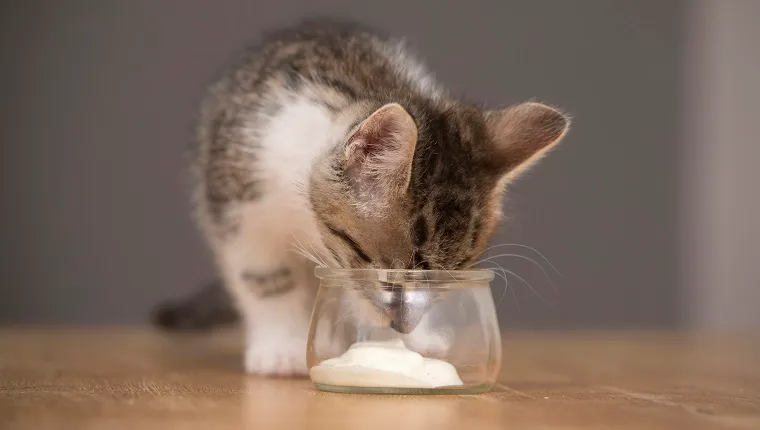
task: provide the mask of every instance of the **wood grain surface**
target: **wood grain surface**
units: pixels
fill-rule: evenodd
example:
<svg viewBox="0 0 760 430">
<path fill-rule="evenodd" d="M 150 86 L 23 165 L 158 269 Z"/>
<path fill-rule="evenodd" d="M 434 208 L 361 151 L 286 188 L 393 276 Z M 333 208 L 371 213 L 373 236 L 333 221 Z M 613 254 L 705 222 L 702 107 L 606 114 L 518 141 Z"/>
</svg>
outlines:
<svg viewBox="0 0 760 430">
<path fill-rule="evenodd" d="M 238 334 L 233 331 L 208 335 L 167 336 L 144 329 L 0 329 L 0 429 L 184 429 L 458 429 L 468 427 L 479 429 L 760 429 L 760 337 L 754 334 L 638 333 L 508 333 L 504 340 L 504 361 L 499 383 L 491 394 L 467 396 L 380 396 L 328 394 L 316 391 L 308 380 L 269 379 L 245 376 L 240 367 Z"/>
</svg>

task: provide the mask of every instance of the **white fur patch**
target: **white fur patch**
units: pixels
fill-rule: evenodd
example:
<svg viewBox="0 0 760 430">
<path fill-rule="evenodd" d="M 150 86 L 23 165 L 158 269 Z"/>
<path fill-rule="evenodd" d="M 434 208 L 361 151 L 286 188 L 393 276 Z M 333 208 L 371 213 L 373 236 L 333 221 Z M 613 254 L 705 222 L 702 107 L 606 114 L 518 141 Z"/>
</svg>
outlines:
<svg viewBox="0 0 760 430">
<path fill-rule="evenodd" d="M 260 165 L 264 169 L 266 192 L 274 192 L 281 195 L 298 194 L 302 185 L 307 182 L 315 158 L 334 142 L 332 132 L 333 117 L 329 109 L 306 98 L 291 94 L 280 99 L 283 107 L 275 117 L 269 118 L 263 129 L 258 131 L 261 138 Z"/>
<path fill-rule="evenodd" d="M 315 218 L 309 203 L 307 185 L 314 160 L 333 143 L 334 121 L 330 110 L 302 96 L 289 94 L 281 96 L 281 107 L 275 117 L 257 119 L 257 127 L 250 130 L 251 136 L 260 146 L 257 156 L 258 177 L 262 191 L 261 197 L 238 207 L 236 217 L 239 221 L 239 232 L 235 238 L 216 244 L 217 257 L 227 285 L 232 293 L 243 316 L 247 332 L 245 366 L 248 373 L 289 375 L 302 374 L 306 371 L 305 352 L 310 313 L 316 288 L 316 281 L 312 273 L 314 265 L 296 254 L 295 249 L 300 246 L 310 252 L 320 253 L 322 245 Z M 271 297 L 261 297 L 241 278 L 244 272 L 271 273 L 289 267 L 294 285 L 293 290 Z"/>
</svg>

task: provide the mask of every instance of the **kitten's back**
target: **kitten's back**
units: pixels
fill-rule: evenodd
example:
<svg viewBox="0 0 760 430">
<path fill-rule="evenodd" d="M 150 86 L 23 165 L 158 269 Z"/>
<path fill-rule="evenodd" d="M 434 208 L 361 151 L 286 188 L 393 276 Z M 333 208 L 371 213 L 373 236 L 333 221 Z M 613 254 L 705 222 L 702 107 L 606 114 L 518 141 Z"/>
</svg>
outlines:
<svg viewBox="0 0 760 430">
<path fill-rule="evenodd" d="M 349 100 L 369 99 L 381 102 L 404 100 L 417 97 L 423 98 L 440 97 L 440 89 L 435 85 L 432 77 L 415 57 L 410 54 L 402 41 L 389 38 L 377 30 L 356 24 L 324 20 L 309 20 L 291 28 L 274 32 L 262 38 L 262 42 L 249 48 L 230 71 L 212 90 L 217 99 L 225 97 L 239 97 L 246 94 L 252 97 L 265 95 L 268 91 L 288 90 L 297 91 L 305 83 L 333 90 Z"/>
<path fill-rule="evenodd" d="M 312 20 L 265 36 L 262 43 L 248 49 L 231 70 L 211 88 L 202 108 L 198 131 L 198 147 L 194 157 L 196 184 L 196 200 L 203 223 L 224 224 L 224 207 L 230 202 L 250 201 L 261 196 L 267 188 L 261 177 L 268 167 L 277 167 L 269 173 L 275 175 L 290 167 L 297 169 L 304 166 L 283 166 L 280 158 L 266 159 L 267 138 L 274 134 L 267 127 L 291 112 L 285 111 L 298 101 L 307 101 L 311 110 L 323 108 L 334 113 L 357 101 L 370 100 L 374 103 L 401 102 L 408 106 L 422 106 L 420 112 L 437 106 L 442 95 L 430 76 L 416 59 L 408 53 L 401 42 L 387 38 L 379 32 L 356 24 L 323 20 Z M 316 141 L 315 147 L 290 148 L 305 163 L 312 155 L 302 151 L 317 151 L 325 144 L 317 135 L 310 139 L 292 139 L 288 142 Z M 323 124 L 325 118 L 318 112 L 310 112 L 307 118 L 293 118 L 293 128 L 306 121 Z M 277 126 L 286 130 L 292 125 L 280 122 Z M 269 140 L 279 148 L 281 142 Z"/>
</svg>

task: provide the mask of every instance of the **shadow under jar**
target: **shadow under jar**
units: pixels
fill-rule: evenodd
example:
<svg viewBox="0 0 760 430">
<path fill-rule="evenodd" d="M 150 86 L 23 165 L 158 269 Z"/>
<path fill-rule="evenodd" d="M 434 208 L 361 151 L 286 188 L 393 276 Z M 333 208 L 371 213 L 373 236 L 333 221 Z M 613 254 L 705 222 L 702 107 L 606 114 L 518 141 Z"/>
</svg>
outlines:
<svg viewBox="0 0 760 430">
<path fill-rule="evenodd" d="M 495 275 L 488 270 L 446 271 L 427 270 L 335 269 L 320 267 L 314 269 L 320 283 L 311 319 L 307 351 L 307 363 L 311 378 L 319 390 L 349 393 L 426 394 L 462 394 L 486 392 L 494 385 L 501 363 L 501 340 L 490 283 Z"/>
</svg>

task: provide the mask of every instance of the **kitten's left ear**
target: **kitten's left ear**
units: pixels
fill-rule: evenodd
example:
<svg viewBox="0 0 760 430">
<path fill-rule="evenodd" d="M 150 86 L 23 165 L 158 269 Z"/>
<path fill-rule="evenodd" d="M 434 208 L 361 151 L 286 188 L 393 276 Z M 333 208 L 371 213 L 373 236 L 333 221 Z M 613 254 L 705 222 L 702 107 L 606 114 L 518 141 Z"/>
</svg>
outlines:
<svg viewBox="0 0 760 430">
<path fill-rule="evenodd" d="M 383 199 L 389 198 L 395 193 L 406 191 L 409 183 L 418 130 L 414 120 L 400 104 L 392 103 L 381 107 L 364 120 L 346 141 L 345 150 L 346 173 L 354 188 L 365 198 Z"/>
<path fill-rule="evenodd" d="M 515 106 L 484 112 L 486 128 L 494 146 L 490 152 L 493 156 L 492 162 L 496 164 L 496 168 L 509 179 L 514 178 L 541 158 L 550 149 L 560 142 L 569 128 L 570 120 L 568 116 L 557 110 L 544 104 L 532 102 L 527 102 Z"/>
</svg>

